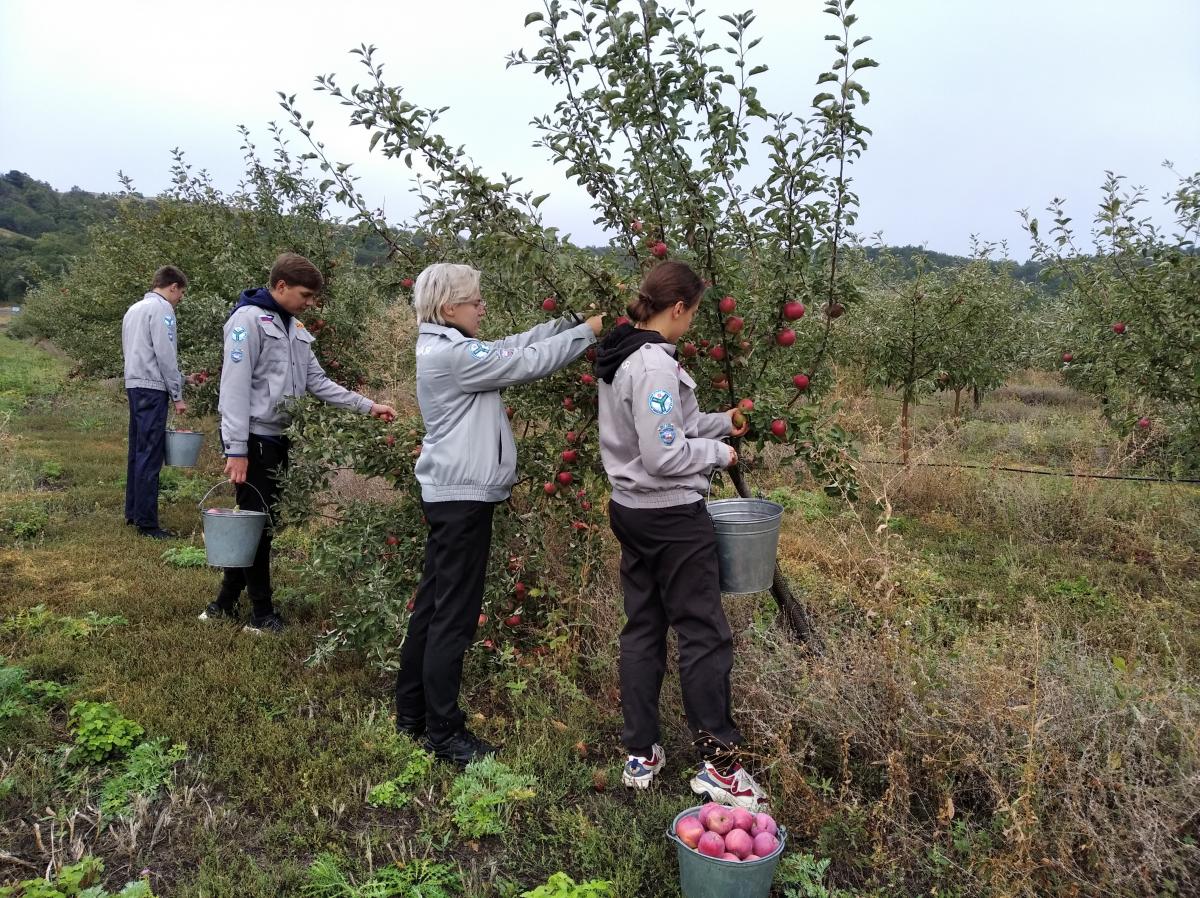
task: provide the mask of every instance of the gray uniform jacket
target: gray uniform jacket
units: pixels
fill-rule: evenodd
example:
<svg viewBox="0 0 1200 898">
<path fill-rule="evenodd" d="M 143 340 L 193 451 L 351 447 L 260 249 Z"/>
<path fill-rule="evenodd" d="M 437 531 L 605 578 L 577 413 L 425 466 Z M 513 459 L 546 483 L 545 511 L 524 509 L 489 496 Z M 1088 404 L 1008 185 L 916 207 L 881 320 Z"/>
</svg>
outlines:
<svg viewBox="0 0 1200 898">
<path fill-rule="evenodd" d="M 631 353 L 618 368 L 611 384 L 599 381 L 599 431 L 602 462 L 613 487 L 611 500 L 626 507 L 654 508 L 688 504 L 704 498 L 713 467 L 727 468 L 731 449 L 718 439 L 731 433 L 732 423 L 728 414 L 700 412 L 694 392 L 695 382 L 676 360 L 674 344 L 647 342 Z"/>
<path fill-rule="evenodd" d="M 499 391 L 507 387 L 530 382 L 553 373 L 578 358 L 596 339 L 589 325 L 566 317 L 537 326 L 523 333 L 490 342 L 470 338 L 453 328 L 427 323 L 420 326 L 416 349 L 417 396 L 426 431 L 415 470 L 425 502 L 460 501 L 501 502 L 509 496 L 516 479 L 516 446 Z"/>
<path fill-rule="evenodd" d="M 182 399 L 183 379 L 178 367 L 176 340 L 177 335 L 175 310 L 167 300 L 157 293 L 148 291 L 142 299 L 132 304 L 124 315 L 122 325 L 122 347 L 124 359 L 124 378 L 126 387 L 152 389 L 167 392 L 174 401 Z"/>
<path fill-rule="evenodd" d="M 246 456 L 249 433 L 278 437 L 292 423 L 287 401 L 309 393 L 330 404 L 368 414 L 373 404 L 371 400 L 330 380 L 315 357 L 311 346 L 316 338 L 294 317 L 290 327 L 284 325 L 279 315 L 257 306 L 245 305 L 235 310 L 224 325 L 224 356 L 220 388 L 219 409 L 225 454 L 231 457 Z"/>
</svg>

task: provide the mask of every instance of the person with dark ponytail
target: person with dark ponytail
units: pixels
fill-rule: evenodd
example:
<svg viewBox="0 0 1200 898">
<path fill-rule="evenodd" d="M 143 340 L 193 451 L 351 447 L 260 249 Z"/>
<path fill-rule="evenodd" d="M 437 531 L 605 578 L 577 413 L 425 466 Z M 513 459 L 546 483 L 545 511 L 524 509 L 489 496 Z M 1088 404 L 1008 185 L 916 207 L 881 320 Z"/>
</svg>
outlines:
<svg viewBox="0 0 1200 898">
<path fill-rule="evenodd" d="M 736 465 L 737 452 L 721 438 L 745 434 L 747 425 L 734 429 L 734 409 L 718 413 L 701 413 L 694 392 L 696 384 L 676 359 L 676 344 L 690 326 L 705 288 L 700 278 L 685 264 L 668 260 L 649 270 L 628 313 L 633 323 L 616 326 L 599 345 L 596 364 L 599 387 L 599 430 L 602 461 L 612 485 L 609 522 L 621 546 L 620 573 L 627 621 L 620 636 L 620 680 L 624 725 L 622 740 L 629 754 L 621 778 L 626 787 L 646 789 L 666 762 L 660 739 L 658 702 L 666 667 L 668 627 L 676 630 L 684 711 L 703 760 L 691 783 L 692 791 L 715 801 L 755 809 L 766 800 L 764 792 L 739 762 L 740 733 L 731 715 L 732 634 L 721 604 L 715 531 L 704 501 L 711 471 Z"/>
</svg>

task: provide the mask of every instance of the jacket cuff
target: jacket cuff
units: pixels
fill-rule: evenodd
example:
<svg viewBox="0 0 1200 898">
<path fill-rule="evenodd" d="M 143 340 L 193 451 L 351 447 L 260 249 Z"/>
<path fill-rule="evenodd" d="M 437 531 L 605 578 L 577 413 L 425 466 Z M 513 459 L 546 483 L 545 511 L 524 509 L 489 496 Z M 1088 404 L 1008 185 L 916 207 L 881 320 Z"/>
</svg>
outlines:
<svg viewBox="0 0 1200 898">
<path fill-rule="evenodd" d="M 364 396 L 358 395 L 357 402 L 355 409 L 358 413 L 365 415 L 370 413 L 371 409 L 375 403 L 370 399 Z"/>
<path fill-rule="evenodd" d="M 226 458 L 237 457 L 248 457 L 248 441 L 242 441 L 240 442 L 231 442 L 226 444 L 224 454 Z"/>
</svg>

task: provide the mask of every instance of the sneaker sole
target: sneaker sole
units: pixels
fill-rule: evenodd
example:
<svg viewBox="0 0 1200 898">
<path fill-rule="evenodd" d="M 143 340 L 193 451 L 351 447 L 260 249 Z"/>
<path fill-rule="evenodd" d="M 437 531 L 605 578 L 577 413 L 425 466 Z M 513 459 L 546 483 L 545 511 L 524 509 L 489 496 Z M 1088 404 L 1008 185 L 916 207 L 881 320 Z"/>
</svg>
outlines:
<svg viewBox="0 0 1200 898">
<path fill-rule="evenodd" d="M 622 782 L 625 787 L 642 790 L 649 789 L 652 784 L 656 774 L 642 777 L 637 777 L 630 775 L 627 771 L 622 771 Z"/>
<path fill-rule="evenodd" d="M 694 777 L 690 784 L 692 792 L 699 797 L 702 797 L 709 801 L 729 806 L 736 806 L 752 812 L 759 811 L 767 806 L 765 800 L 756 799 L 752 796 L 738 797 L 724 789 L 715 786 L 702 780 L 698 777 Z"/>
</svg>

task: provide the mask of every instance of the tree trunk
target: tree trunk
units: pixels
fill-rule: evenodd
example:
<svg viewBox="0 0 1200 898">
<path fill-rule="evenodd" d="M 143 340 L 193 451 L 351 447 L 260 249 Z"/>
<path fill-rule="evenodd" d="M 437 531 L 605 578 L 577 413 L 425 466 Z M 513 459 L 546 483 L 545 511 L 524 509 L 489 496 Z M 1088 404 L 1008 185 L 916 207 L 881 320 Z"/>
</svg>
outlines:
<svg viewBox="0 0 1200 898">
<path fill-rule="evenodd" d="M 960 404 L 962 389 L 962 387 L 956 387 L 954 393 L 953 419 L 957 422 L 960 415 Z"/>
<path fill-rule="evenodd" d="M 973 406 L 976 411 L 980 408 L 982 399 L 982 393 L 978 386 L 972 386 L 973 398 Z"/>
<path fill-rule="evenodd" d="M 805 607 L 794 596 L 776 560 L 771 591 L 783 617 L 794 634 L 814 653 L 819 653 L 821 647 L 819 638 L 812 626 L 811 620 Z M 735 467 L 727 471 L 738 495 L 744 498 L 752 498 L 741 471 Z"/>
<path fill-rule="evenodd" d="M 911 394 L 906 390 L 903 396 L 902 403 L 901 428 L 901 441 L 902 463 L 908 466 L 911 445 L 910 434 L 910 414 Z"/>
</svg>

